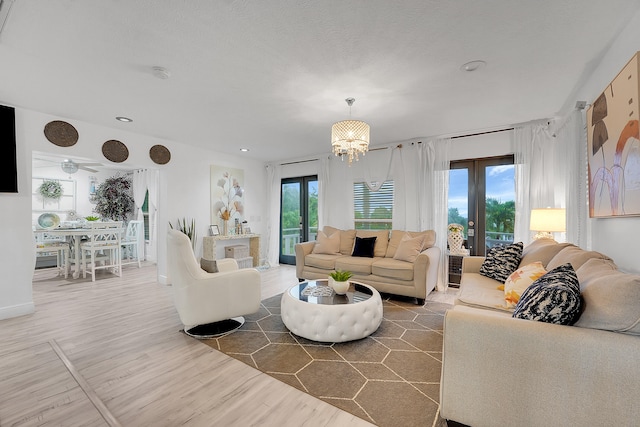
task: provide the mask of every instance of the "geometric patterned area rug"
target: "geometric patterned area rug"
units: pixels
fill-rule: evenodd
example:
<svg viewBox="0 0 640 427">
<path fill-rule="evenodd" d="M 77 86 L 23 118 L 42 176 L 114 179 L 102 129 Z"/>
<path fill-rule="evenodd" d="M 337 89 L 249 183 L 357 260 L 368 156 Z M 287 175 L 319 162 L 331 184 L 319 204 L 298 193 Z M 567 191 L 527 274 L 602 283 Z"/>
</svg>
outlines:
<svg viewBox="0 0 640 427">
<path fill-rule="evenodd" d="M 291 333 L 282 322 L 280 314 L 281 294 L 263 301 L 259 312 L 245 317 L 246 323 L 237 331 L 222 337 L 201 341 L 214 348 L 281 381 L 378 426 L 447 426 L 439 414 L 439 389 L 442 355 L 443 315 L 451 305 L 427 301 L 424 306 L 415 305 L 412 298 L 405 301 L 394 296 L 383 295 L 383 320 L 378 330 L 370 336 L 360 340 L 343 343 L 322 343 L 308 340 Z"/>
</svg>

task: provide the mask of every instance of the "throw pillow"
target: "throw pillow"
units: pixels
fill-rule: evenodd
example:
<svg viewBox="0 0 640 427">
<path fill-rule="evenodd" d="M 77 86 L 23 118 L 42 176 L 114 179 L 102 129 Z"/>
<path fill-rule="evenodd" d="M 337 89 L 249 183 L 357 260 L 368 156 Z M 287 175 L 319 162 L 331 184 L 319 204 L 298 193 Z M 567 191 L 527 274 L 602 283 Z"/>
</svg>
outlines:
<svg viewBox="0 0 640 427">
<path fill-rule="evenodd" d="M 569 262 L 552 270 L 537 280 L 524 291 L 514 310 L 513 317 L 517 318 L 564 325 L 570 325 L 576 320 L 580 312 L 581 305 L 580 288 L 576 273 Z"/>
<path fill-rule="evenodd" d="M 490 249 L 480 269 L 479 273 L 484 276 L 503 282 L 518 268 L 520 261 L 523 248 L 523 242 L 519 242 L 506 246 L 497 246 Z"/>
<path fill-rule="evenodd" d="M 514 308 L 518 303 L 523 292 L 533 283 L 548 272 L 544 268 L 541 262 L 538 261 L 519 268 L 508 277 L 504 284 L 505 300 L 507 308 Z"/>
<path fill-rule="evenodd" d="M 376 237 L 367 237 L 363 238 L 359 237 L 356 237 L 353 251 L 352 256 L 359 257 L 368 257 L 373 258 L 374 254 L 374 250 L 376 239 Z"/>
<path fill-rule="evenodd" d="M 413 238 L 407 233 L 405 234 L 400 242 L 393 258 L 397 260 L 406 261 L 411 263 L 415 262 L 422 248 L 424 238 L 420 236 Z"/>
<path fill-rule="evenodd" d="M 340 254 L 340 232 L 335 232 L 329 236 L 322 231 L 319 231 L 317 235 L 316 242 L 312 251 L 312 253 L 317 254 Z"/>
</svg>

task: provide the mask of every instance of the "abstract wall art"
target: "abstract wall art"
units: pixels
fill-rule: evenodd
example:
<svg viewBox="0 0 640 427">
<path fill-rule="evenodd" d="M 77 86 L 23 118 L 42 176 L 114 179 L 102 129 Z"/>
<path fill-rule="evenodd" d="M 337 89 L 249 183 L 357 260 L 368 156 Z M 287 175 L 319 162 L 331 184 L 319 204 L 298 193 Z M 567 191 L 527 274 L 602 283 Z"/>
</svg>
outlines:
<svg viewBox="0 0 640 427">
<path fill-rule="evenodd" d="M 639 88 L 640 66 L 638 53 L 637 52 L 615 78 L 590 106 L 587 112 L 587 125 L 589 193 L 589 213 L 591 218 L 598 218 L 640 215 L 640 138 L 638 129 L 640 116 Z"/>
</svg>

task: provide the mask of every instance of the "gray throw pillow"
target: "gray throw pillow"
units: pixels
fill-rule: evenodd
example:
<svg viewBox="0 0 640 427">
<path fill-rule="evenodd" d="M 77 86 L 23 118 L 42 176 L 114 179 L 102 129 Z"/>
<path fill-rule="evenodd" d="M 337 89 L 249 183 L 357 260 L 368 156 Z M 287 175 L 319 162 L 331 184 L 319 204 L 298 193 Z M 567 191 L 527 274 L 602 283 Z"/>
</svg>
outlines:
<svg viewBox="0 0 640 427">
<path fill-rule="evenodd" d="M 487 254 L 479 272 L 482 275 L 504 283 L 509 276 L 519 267 L 523 249 L 523 243 L 519 242 L 506 246 L 498 246 L 491 248 Z"/>
</svg>

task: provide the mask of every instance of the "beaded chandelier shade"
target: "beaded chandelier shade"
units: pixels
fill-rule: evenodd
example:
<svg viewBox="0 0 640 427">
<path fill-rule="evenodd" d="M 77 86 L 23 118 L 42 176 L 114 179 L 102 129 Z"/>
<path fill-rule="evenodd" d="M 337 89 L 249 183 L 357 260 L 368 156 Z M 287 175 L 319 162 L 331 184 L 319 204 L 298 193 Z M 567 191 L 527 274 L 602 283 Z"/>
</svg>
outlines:
<svg viewBox="0 0 640 427">
<path fill-rule="evenodd" d="M 359 154 L 364 156 L 368 150 L 370 138 L 370 126 L 365 122 L 357 120 L 343 120 L 332 125 L 332 147 L 333 151 L 336 156 L 347 156 L 349 165 L 355 160 L 358 161 Z M 346 101 L 350 108 L 355 99 L 349 97 Z"/>
</svg>

